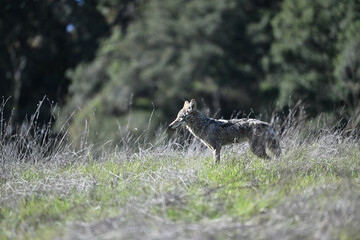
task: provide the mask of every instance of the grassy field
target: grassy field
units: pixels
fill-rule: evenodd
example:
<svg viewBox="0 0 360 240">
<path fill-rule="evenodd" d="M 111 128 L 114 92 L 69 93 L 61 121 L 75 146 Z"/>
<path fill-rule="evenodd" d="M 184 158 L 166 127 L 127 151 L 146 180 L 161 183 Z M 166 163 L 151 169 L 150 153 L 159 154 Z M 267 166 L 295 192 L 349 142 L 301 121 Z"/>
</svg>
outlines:
<svg viewBox="0 0 360 240">
<path fill-rule="evenodd" d="M 85 139 L 77 152 L 60 140 L 46 140 L 46 131 L 28 126 L 34 132 L 19 130 L 16 135 L 6 136 L 6 125 L 1 126 L 0 153 L 0 239 L 360 239 L 360 149 L 358 140 L 344 137 L 332 131 L 320 131 L 316 134 L 300 137 L 301 129 L 285 133 L 282 140 L 283 155 L 279 158 L 268 161 L 258 158 L 250 152 L 246 144 L 227 147 L 222 153 L 222 162 L 217 165 L 213 164 L 211 153 L 196 140 L 188 147 L 181 147 L 175 137 L 167 140 L 159 135 L 159 141 L 152 144 L 128 138 L 121 148 L 115 149 L 87 144 Z"/>
</svg>

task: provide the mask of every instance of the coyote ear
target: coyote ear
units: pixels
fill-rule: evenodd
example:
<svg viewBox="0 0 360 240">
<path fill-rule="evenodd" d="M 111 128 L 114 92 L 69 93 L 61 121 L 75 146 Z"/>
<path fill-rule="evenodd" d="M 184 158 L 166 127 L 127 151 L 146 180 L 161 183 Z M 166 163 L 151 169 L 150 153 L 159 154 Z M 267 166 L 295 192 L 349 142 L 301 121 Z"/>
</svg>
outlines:
<svg viewBox="0 0 360 240">
<path fill-rule="evenodd" d="M 196 108 L 196 102 L 193 98 L 190 102 L 189 107 L 190 110 L 195 110 Z"/>
<path fill-rule="evenodd" d="M 190 104 L 189 103 L 187 100 L 186 102 L 185 100 L 183 108 L 184 107 L 186 106 Z"/>
</svg>

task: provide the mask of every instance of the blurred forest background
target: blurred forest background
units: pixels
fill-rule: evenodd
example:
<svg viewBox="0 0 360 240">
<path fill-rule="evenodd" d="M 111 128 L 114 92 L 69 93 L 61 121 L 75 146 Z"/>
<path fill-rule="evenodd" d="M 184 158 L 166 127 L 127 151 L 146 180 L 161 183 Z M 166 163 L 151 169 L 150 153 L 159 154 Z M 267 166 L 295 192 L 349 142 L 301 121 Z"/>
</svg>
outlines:
<svg viewBox="0 0 360 240">
<path fill-rule="evenodd" d="M 46 96 L 38 119 L 45 124 L 52 118 L 55 104 L 61 109 L 57 121 L 60 125 L 75 111 L 69 123 L 72 136 L 76 138 L 83 130 L 86 122 L 90 123 L 90 135 L 93 140 L 100 141 L 112 138 L 117 139 L 123 126 L 140 131 L 149 128 L 154 129 L 172 121 L 185 99 L 196 98 L 203 109 L 209 109 L 210 116 L 229 118 L 238 111 L 248 114 L 268 113 L 264 120 L 269 120 L 273 111 L 284 111 L 301 100 L 309 118 L 314 118 L 321 114 L 351 130 L 360 125 L 360 0 L 354 0 L 179 0 L 26 0 L 0 0 L 0 95 L 5 103 L 3 113 L 7 119 L 11 116 L 14 124 L 20 123 L 34 113 L 40 100 Z"/>
</svg>

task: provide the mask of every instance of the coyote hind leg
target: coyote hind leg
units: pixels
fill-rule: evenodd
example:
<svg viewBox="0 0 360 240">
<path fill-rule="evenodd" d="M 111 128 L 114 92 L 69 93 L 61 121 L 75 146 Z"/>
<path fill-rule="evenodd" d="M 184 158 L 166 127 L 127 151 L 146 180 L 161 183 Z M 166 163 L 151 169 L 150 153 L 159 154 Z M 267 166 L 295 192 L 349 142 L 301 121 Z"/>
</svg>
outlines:
<svg viewBox="0 0 360 240">
<path fill-rule="evenodd" d="M 268 147 L 275 156 L 278 157 L 281 155 L 281 149 L 279 141 L 276 139 L 271 139 L 268 144 Z"/>
<path fill-rule="evenodd" d="M 269 159 L 271 158 L 267 155 L 266 150 L 265 143 L 262 141 L 258 139 L 256 139 L 250 142 L 250 148 L 253 153 L 259 157 L 265 159 Z"/>
</svg>

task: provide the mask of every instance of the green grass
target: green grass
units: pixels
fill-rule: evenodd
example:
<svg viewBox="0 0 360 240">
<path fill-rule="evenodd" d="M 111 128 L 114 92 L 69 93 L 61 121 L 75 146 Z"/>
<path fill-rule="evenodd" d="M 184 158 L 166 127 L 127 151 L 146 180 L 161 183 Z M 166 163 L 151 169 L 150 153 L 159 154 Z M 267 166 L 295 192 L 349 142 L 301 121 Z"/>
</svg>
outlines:
<svg viewBox="0 0 360 240">
<path fill-rule="evenodd" d="M 194 153 L 178 152 L 169 148 L 161 151 L 155 149 L 126 155 L 121 152 L 96 158 L 86 152 L 83 158 L 76 160 L 31 163 L 13 162 L 2 163 L 3 174 L 0 178 L 0 239 L 61 239 L 82 238 L 159 239 L 176 238 L 180 239 L 195 238 L 252 238 L 269 239 L 279 237 L 283 239 L 305 238 L 352 239 L 358 239 L 360 222 L 360 153 L 357 141 L 344 141 L 338 144 L 324 144 L 320 140 L 315 143 L 305 144 L 289 143 L 284 155 L 280 158 L 269 161 L 262 160 L 249 153 L 247 148 L 238 150 L 234 147 L 223 152 L 221 164 L 214 165 L 208 151 Z"/>
</svg>

